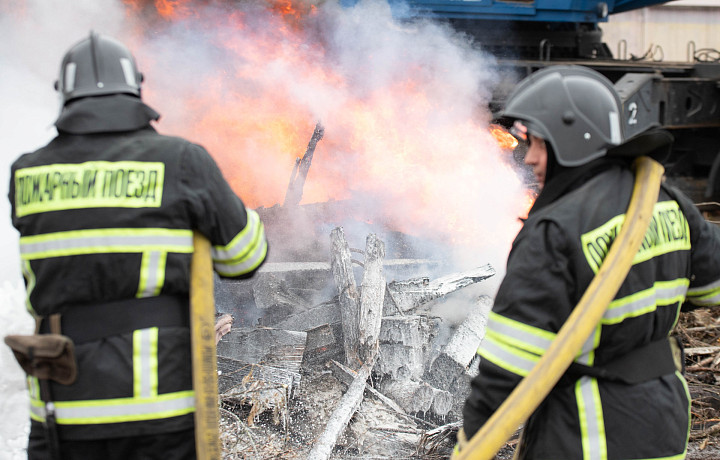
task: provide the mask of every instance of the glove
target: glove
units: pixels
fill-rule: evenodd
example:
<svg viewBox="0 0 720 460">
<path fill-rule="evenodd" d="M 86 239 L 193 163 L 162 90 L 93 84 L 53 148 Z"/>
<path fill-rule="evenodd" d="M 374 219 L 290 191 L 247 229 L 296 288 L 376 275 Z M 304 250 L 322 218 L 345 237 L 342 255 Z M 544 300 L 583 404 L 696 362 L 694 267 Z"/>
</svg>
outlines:
<svg viewBox="0 0 720 460">
<path fill-rule="evenodd" d="M 217 319 L 215 325 L 215 332 L 216 346 L 223 336 L 230 332 L 232 326 L 233 318 L 230 314 L 225 314 Z"/>
</svg>

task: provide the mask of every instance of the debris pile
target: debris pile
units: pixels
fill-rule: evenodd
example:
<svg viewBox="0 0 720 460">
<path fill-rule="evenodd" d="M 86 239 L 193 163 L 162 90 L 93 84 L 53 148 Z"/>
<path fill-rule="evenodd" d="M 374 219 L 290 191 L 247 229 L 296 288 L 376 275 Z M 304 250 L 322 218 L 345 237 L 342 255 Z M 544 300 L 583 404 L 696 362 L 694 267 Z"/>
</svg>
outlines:
<svg viewBox="0 0 720 460">
<path fill-rule="evenodd" d="M 367 236 L 365 251 L 349 249 L 342 227 L 331 232 L 331 262 L 268 263 L 254 279 L 241 282 L 222 282 L 216 286 L 216 301 L 222 312 L 232 311 L 233 306 L 251 312 L 248 316 L 237 318 L 232 329 L 218 342 L 218 361 L 223 459 L 358 459 L 363 458 L 448 459 L 461 423 L 461 409 L 468 392 L 477 348 L 483 336 L 491 299 L 484 295 L 473 296 L 464 317 L 454 323 L 433 313 L 433 308 L 464 288 L 494 276 L 491 265 L 435 278 L 416 275 L 430 268 L 437 272 L 438 262 L 421 259 L 385 259 L 384 243 L 373 234 Z M 699 309 L 681 313 L 676 330 L 686 349 L 686 374 L 692 399 L 690 444 L 686 458 L 692 460 L 720 458 L 720 318 L 712 309 Z M 518 439 L 512 438 L 497 455 L 496 459 L 511 459 Z M 398 273 L 415 275 L 387 281 Z M 352 252 L 364 255 L 363 261 L 352 259 Z"/>
<path fill-rule="evenodd" d="M 254 279 L 241 282 L 217 282 L 216 302 L 223 313 L 242 308 L 246 315 L 223 336 L 217 347 L 224 458 L 436 458 L 447 457 L 460 422 L 462 406 L 470 388 L 471 366 L 484 331 L 491 300 L 487 295 L 475 295 L 462 320 L 453 322 L 433 313 L 435 307 L 459 291 L 496 275 L 490 264 L 435 278 L 418 274 L 432 266 L 437 271 L 437 262 L 420 259 L 385 259 L 385 243 L 374 234 L 367 235 L 365 251 L 350 250 L 342 227 L 332 229 L 330 263 L 268 263 Z M 387 281 L 387 275 L 412 274 L 416 276 Z M 362 261 L 353 259 L 353 252 L 362 254 Z"/>
<path fill-rule="evenodd" d="M 681 313 L 676 332 L 681 339 L 685 349 L 685 373 L 692 399 L 691 415 L 692 419 L 688 460 L 703 460 L 720 458 L 720 385 L 720 319 L 716 310 L 703 308 Z"/>
</svg>

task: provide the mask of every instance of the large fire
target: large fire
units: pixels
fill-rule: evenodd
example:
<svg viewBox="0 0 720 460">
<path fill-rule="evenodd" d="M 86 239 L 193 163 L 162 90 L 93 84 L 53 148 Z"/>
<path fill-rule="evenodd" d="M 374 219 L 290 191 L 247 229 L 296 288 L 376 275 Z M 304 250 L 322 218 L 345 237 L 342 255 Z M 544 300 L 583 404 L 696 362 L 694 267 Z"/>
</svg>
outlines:
<svg viewBox="0 0 720 460">
<path fill-rule="evenodd" d="M 282 205 L 293 165 L 304 152 L 316 123 L 324 125 L 324 138 L 318 143 L 300 204 L 353 199 L 367 204 L 357 220 L 381 222 L 392 229 L 447 241 L 509 243 L 519 227 L 515 217 L 526 212 L 527 204 L 519 179 L 503 150 L 512 150 L 511 138 L 498 133 L 485 108 L 493 75 L 490 61 L 441 27 L 433 24 L 407 25 L 392 21 L 386 2 L 362 2 L 353 9 L 343 9 L 334 2 L 248 1 L 211 2 L 199 0 L 123 0 L 129 17 L 149 17 L 127 37 L 146 76 L 145 100 L 163 114 L 159 131 L 189 138 L 208 148 L 235 190 L 250 207 Z"/>
</svg>

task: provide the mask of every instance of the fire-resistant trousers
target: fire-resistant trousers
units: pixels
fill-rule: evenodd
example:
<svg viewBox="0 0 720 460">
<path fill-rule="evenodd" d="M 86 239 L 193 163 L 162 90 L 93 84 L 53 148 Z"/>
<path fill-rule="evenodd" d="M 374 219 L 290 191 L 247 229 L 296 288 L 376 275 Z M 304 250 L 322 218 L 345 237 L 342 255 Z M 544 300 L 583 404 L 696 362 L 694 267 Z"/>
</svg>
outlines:
<svg viewBox="0 0 720 460">
<path fill-rule="evenodd" d="M 60 440 L 60 446 L 61 460 L 169 460 L 196 460 L 194 429 L 171 433 L 96 440 Z M 43 429 L 31 429 L 28 446 L 28 460 L 52 460 L 47 440 Z"/>
</svg>

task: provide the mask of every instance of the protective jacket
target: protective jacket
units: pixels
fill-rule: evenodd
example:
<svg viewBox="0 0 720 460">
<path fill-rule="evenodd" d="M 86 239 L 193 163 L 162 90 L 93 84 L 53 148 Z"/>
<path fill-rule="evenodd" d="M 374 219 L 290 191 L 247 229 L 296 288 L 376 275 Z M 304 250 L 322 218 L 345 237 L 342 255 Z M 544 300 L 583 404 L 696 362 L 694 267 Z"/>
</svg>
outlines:
<svg viewBox="0 0 720 460">
<path fill-rule="evenodd" d="M 60 438 L 77 440 L 132 436 L 183 430 L 193 427 L 194 395 L 192 390 L 188 298 L 194 228 L 210 240 L 215 271 L 222 277 L 250 276 L 266 258 L 267 246 L 263 226 L 254 210 L 247 209 L 230 187 L 206 149 L 181 138 L 159 135 L 149 123 L 160 116 L 134 96 L 117 95 L 82 99 L 67 105 L 56 124 L 59 134 L 47 146 L 17 159 L 12 166 L 9 196 L 13 223 L 20 233 L 20 254 L 27 291 L 27 307 L 36 317 L 62 313 L 62 332 L 74 339 L 78 365 L 78 378 L 72 385 L 51 384 Z M 30 377 L 31 418 L 35 425 L 47 416 L 36 379 Z"/>
<path fill-rule="evenodd" d="M 524 426 L 524 459 L 684 459 L 689 432 L 689 394 L 684 376 L 672 366 L 667 371 L 645 374 L 636 358 L 626 370 L 627 376 L 598 376 L 598 372 L 653 344 L 664 343 L 677 322 L 681 307 L 686 300 L 700 306 L 720 305 L 720 229 L 705 221 L 688 198 L 678 191 L 663 185 L 648 229 L 629 274 L 601 320 L 575 360 L 580 371 L 566 373 Z M 559 176 L 546 185 L 512 246 L 506 271 L 489 318 L 486 335 L 479 348 L 479 373 L 472 381 L 472 388 L 464 409 L 464 430 L 470 439 L 543 355 L 593 279 L 624 221 L 635 178 L 627 166 L 603 159 L 572 170 L 572 178 Z"/>
</svg>

